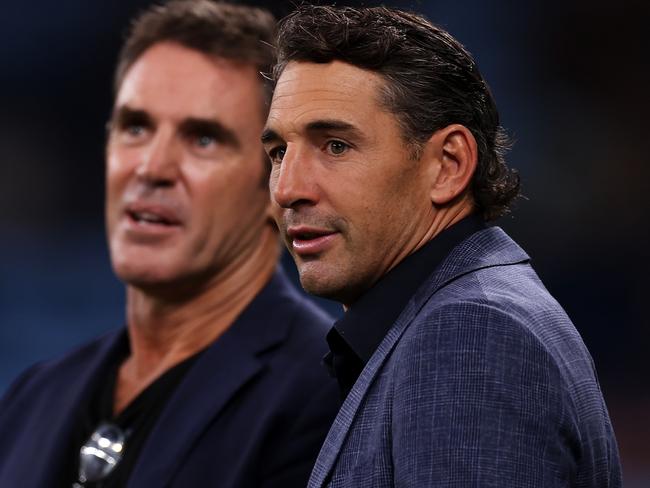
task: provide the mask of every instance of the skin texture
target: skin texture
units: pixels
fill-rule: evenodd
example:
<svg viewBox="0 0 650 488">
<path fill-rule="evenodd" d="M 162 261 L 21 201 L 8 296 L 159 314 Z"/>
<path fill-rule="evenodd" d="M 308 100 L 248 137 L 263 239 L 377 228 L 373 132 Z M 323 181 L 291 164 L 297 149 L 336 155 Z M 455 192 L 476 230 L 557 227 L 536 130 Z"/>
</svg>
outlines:
<svg viewBox="0 0 650 488">
<path fill-rule="evenodd" d="M 259 134 L 263 126 L 263 101 L 260 81 L 253 67 L 207 57 L 200 53 L 172 43 L 159 43 L 146 50 L 127 72 L 116 98 L 107 146 L 106 191 L 106 218 L 111 259 L 115 273 L 127 286 L 127 317 L 132 353 L 120 369 L 115 404 L 117 412 L 161 373 L 214 341 L 229 325 L 265 284 L 275 268 L 278 252 L 274 227 L 269 216 L 269 202 Z"/>
<path fill-rule="evenodd" d="M 461 125 L 452 125 L 433 133 L 416 158 L 404 138 L 396 117 L 381 104 L 379 96 L 383 81 L 378 74 L 338 61 L 325 64 L 290 62 L 279 78 L 262 140 L 272 161 L 270 190 L 280 231 L 297 264 L 302 285 L 310 293 L 338 300 L 348 307 L 398 263 L 449 226 L 471 213 L 473 205 L 467 188 L 476 165 L 476 143 L 470 131 Z"/>
</svg>

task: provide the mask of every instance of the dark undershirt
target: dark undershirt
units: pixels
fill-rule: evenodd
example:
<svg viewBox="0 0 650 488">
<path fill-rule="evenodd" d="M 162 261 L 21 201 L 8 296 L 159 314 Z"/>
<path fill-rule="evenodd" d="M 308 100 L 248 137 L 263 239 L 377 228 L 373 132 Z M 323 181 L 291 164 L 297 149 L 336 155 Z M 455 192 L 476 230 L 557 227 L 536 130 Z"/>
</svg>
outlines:
<svg viewBox="0 0 650 488">
<path fill-rule="evenodd" d="M 404 259 L 353 304 L 341 319 L 337 321 L 327 335 L 330 352 L 326 354 L 323 360 L 331 375 L 337 379 L 342 398 L 346 397 L 372 355 L 417 290 L 451 251 L 457 245 L 472 234 L 485 228 L 485 224 L 479 216 L 469 216 L 442 232 L 415 252 Z"/>
<path fill-rule="evenodd" d="M 115 389 L 119 368 L 129 353 L 128 341 L 124 342 L 105 374 L 106 381 L 99 384 L 91 399 L 82 412 L 73 435 L 73 448 L 69 453 L 70 469 L 65 471 L 61 486 L 70 487 L 78 479 L 80 450 L 98 426 L 106 421 L 120 427 L 126 436 L 122 458 L 110 474 L 104 480 L 94 483 L 86 482 L 84 488 L 108 488 L 125 487 L 142 448 L 170 397 L 201 353 L 196 354 L 169 369 L 153 382 L 135 398 L 117 415 L 113 415 Z"/>
</svg>

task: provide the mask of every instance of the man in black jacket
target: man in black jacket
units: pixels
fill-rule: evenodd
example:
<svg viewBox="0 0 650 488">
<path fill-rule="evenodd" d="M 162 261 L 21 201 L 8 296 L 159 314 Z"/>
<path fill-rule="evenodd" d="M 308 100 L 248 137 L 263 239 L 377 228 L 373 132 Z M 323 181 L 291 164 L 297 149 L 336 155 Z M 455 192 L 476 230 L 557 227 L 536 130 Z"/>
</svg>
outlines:
<svg viewBox="0 0 650 488">
<path fill-rule="evenodd" d="M 171 2 L 150 9 L 137 19 L 121 52 L 115 77 L 115 100 L 107 141 L 106 218 L 112 266 L 127 289 L 126 326 L 59 359 L 34 366 L 17 380 L 0 403 L 0 486 L 134 486 L 303 487 L 337 407 L 334 384 L 320 364 L 328 318 L 293 290 L 278 265 L 279 242 L 269 209 L 268 168 L 259 139 L 271 97 L 261 73 L 273 63 L 274 20 L 266 11 L 201 0 Z"/>
</svg>

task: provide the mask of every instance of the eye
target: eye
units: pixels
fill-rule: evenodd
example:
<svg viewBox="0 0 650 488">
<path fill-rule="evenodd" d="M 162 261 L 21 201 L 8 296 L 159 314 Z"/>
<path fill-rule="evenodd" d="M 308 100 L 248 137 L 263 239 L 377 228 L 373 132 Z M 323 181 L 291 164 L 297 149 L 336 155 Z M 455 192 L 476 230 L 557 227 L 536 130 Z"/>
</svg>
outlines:
<svg viewBox="0 0 650 488">
<path fill-rule="evenodd" d="M 138 124 L 133 124 L 126 127 L 125 126 L 125 131 L 129 136 L 133 137 L 137 137 L 141 135 L 145 132 L 145 128 L 144 125 Z"/>
<path fill-rule="evenodd" d="M 278 146 L 269 150 L 268 154 L 272 164 L 279 164 L 283 159 L 285 155 L 286 151 L 286 146 Z"/>
<path fill-rule="evenodd" d="M 125 123 L 116 127 L 115 132 L 121 142 L 128 145 L 138 144 L 145 140 L 149 129 L 149 127 L 145 124 L 134 122 L 132 123 Z"/>
<path fill-rule="evenodd" d="M 199 134 L 196 138 L 196 145 L 201 148 L 205 148 L 209 147 L 217 142 L 215 137 L 213 135 L 205 134 Z"/>
<path fill-rule="evenodd" d="M 343 154 L 351 147 L 347 144 L 339 140 L 332 140 L 327 142 L 326 147 L 327 151 L 333 155 L 337 156 Z"/>
<path fill-rule="evenodd" d="M 132 110 L 126 107 L 121 107 L 114 112 L 107 126 L 110 135 L 113 141 L 129 145 L 139 144 L 146 140 L 155 129 L 155 124 L 151 117 L 145 112 L 140 110 Z"/>
</svg>

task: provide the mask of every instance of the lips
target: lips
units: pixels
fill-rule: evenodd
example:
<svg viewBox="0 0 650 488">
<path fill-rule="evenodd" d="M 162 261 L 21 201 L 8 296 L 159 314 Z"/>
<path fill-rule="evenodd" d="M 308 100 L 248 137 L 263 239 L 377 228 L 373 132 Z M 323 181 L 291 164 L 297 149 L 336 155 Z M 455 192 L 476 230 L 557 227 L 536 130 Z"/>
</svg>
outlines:
<svg viewBox="0 0 650 488">
<path fill-rule="evenodd" d="M 302 256 L 313 255 L 324 252 L 332 246 L 334 241 L 339 234 L 338 232 L 333 230 L 306 226 L 295 226 L 287 228 L 287 235 L 291 241 L 292 248 L 295 253 Z"/>
<path fill-rule="evenodd" d="M 125 213 L 128 216 L 129 220 L 135 227 L 143 229 L 169 229 L 181 226 L 182 221 L 176 210 L 168 206 L 139 202 L 135 202 L 126 206 Z"/>
<path fill-rule="evenodd" d="M 154 212 L 142 211 L 144 212 L 128 211 L 128 215 L 135 221 L 141 223 L 145 223 L 165 225 L 176 225 L 178 224 L 169 219 L 161 215 Z"/>
</svg>

